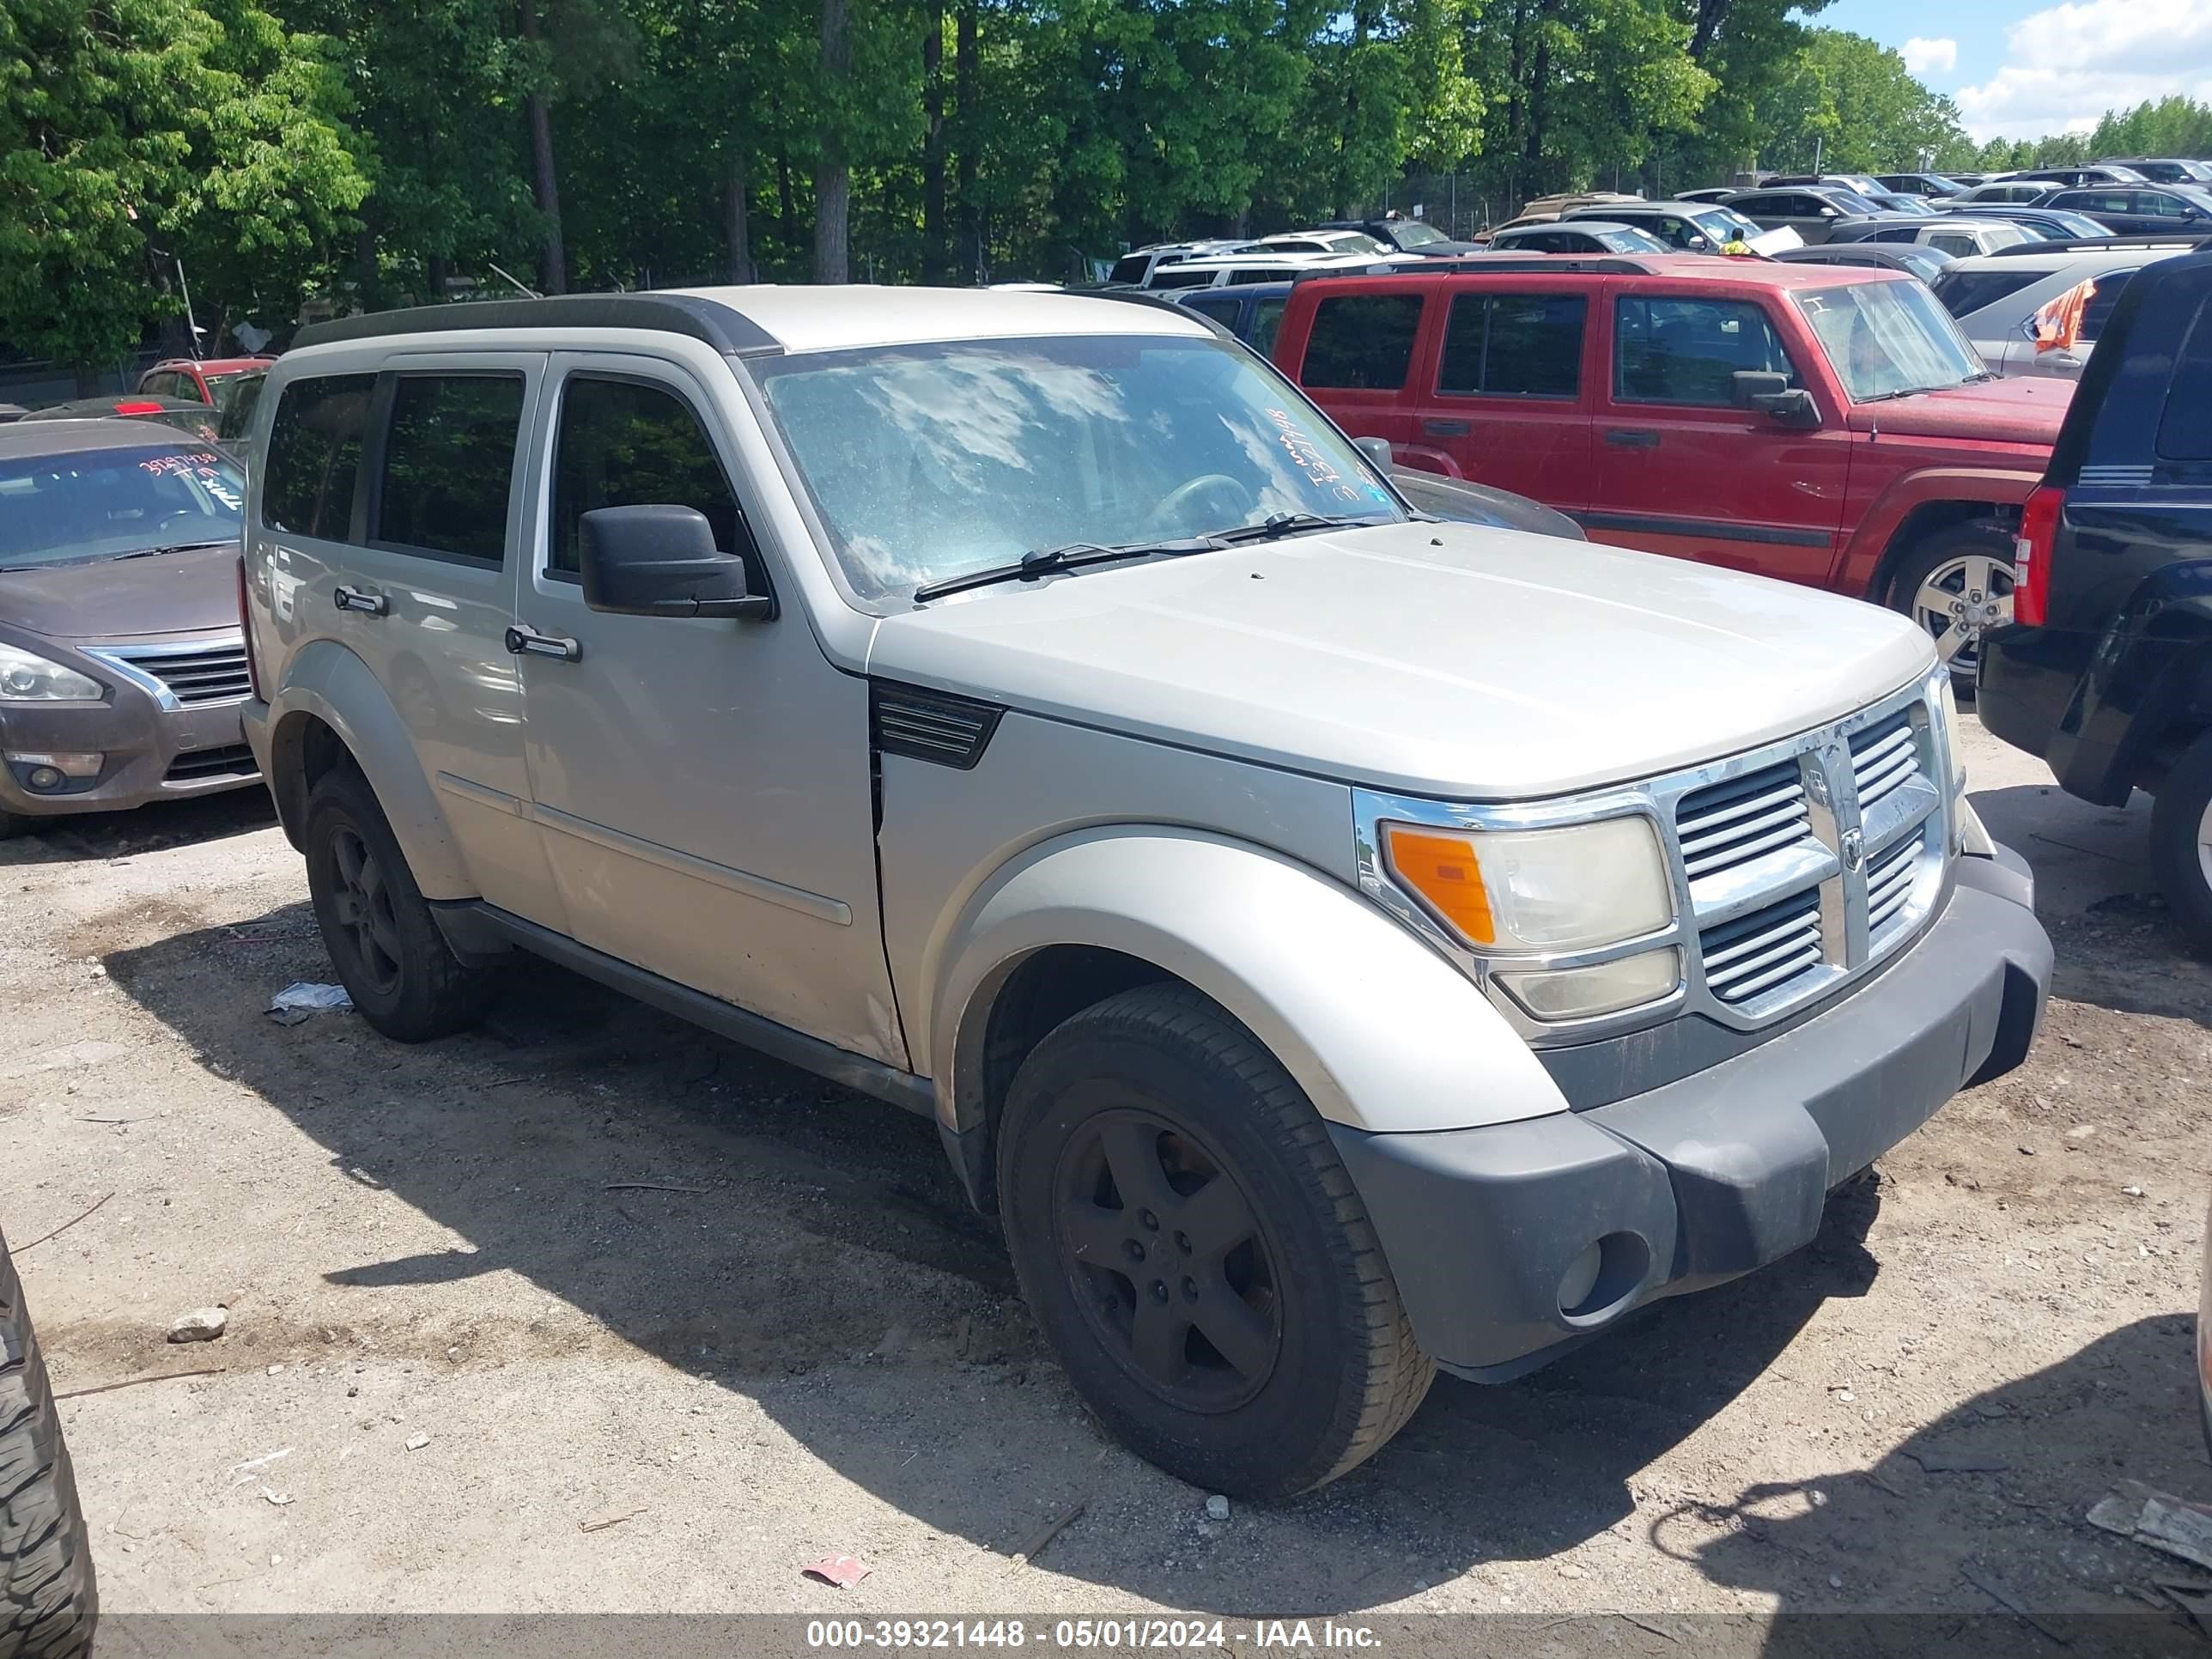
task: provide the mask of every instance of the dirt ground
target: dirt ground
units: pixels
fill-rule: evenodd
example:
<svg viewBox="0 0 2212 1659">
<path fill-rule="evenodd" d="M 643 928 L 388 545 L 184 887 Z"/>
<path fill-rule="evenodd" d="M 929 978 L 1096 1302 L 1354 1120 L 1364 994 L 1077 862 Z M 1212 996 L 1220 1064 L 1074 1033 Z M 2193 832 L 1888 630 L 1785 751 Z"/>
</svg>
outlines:
<svg viewBox="0 0 2212 1659">
<path fill-rule="evenodd" d="M 2212 1148 L 2204 1124 L 2212 973 L 2182 951 L 2140 864 L 2147 807 L 2103 812 L 2057 795 L 2040 768 L 1976 733 L 1972 773 L 1986 819 L 2038 865 L 2060 967 L 2046 1031 L 2022 1071 L 1957 1101 L 1833 1203 L 1816 1244 L 1748 1280 L 1660 1306 L 1545 1371 L 1501 1389 L 1442 1380 L 1405 1434 L 1348 1479 L 1296 1504 L 1208 1521 L 1204 1498 L 1104 1442 L 1036 1340 L 991 1228 L 963 1207 L 929 1127 L 545 969 L 521 971 L 483 1032 L 420 1049 L 386 1043 L 347 1013 L 279 1026 L 263 1010 L 288 981 L 330 978 L 294 855 L 257 795 L 78 823 L 0 850 L 0 1223 L 19 1244 L 100 1207 L 20 1261 L 60 1390 L 209 1366 L 220 1373 L 82 1395 L 64 1406 L 109 1613 L 697 1611 L 1337 1613 L 1992 1608 L 1991 1583 L 2039 1613 L 2135 1607 L 2186 1567 L 2087 1526 L 2084 1512 L 2120 1478 L 2212 1498 L 2191 1389 L 2190 1334 Z M 173 1317 L 220 1301 L 230 1334 L 202 1347 L 164 1344 Z M 850 1552 L 873 1571 L 851 1591 L 800 1577 L 804 1563 Z M 1008 1558 L 1079 1498 L 1087 1507 L 1029 1566 Z"/>
</svg>

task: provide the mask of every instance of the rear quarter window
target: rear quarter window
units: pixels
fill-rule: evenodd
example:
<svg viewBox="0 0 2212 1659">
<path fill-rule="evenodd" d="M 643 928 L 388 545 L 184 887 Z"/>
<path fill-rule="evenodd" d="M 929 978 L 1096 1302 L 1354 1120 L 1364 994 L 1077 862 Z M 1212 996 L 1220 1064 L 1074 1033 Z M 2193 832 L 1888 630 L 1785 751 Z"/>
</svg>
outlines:
<svg viewBox="0 0 2212 1659">
<path fill-rule="evenodd" d="M 1933 285 L 1935 295 L 1954 319 L 1964 319 L 2027 287 L 2049 274 L 2039 270 L 1954 270 L 1944 272 Z"/>
<path fill-rule="evenodd" d="M 1318 388 L 1395 390 L 1406 385 L 1425 296 L 1417 294 L 1337 295 L 1322 299 L 1317 306 L 1305 352 L 1301 383 Z"/>
<path fill-rule="evenodd" d="M 375 506 L 374 541 L 398 550 L 424 552 L 496 566 L 505 556 L 509 499 L 524 396 L 524 382 L 518 374 L 404 374 L 396 383 Z"/>
<path fill-rule="evenodd" d="M 272 422 L 264 460 L 260 514 L 265 528 L 296 535 L 339 541 L 349 538 L 359 465 L 375 378 L 372 374 L 297 378 L 283 387 Z"/>
</svg>

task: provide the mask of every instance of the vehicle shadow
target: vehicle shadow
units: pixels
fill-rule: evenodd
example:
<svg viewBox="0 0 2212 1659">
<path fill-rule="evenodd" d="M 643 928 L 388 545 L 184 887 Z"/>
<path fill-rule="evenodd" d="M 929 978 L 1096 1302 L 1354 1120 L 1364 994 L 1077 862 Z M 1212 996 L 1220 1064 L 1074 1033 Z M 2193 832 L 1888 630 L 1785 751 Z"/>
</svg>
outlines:
<svg viewBox="0 0 2212 1659">
<path fill-rule="evenodd" d="M 2123 1477 L 2202 1502 L 2212 1490 L 2194 1399 L 2190 1321 L 2171 1315 L 2142 1318 L 2035 1372 L 1967 1400 L 1868 1466 L 1748 1487 L 1729 1505 L 1681 1504 L 1649 1523 L 1649 1541 L 1721 1584 L 1773 1595 L 1793 1614 L 1876 1604 L 1893 1609 L 1899 1651 L 2032 1653 L 2160 1654 L 2197 1650 L 2202 1635 L 2150 1585 L 2203 1580 L 2185 1562 L 2087 1526 L 2086 1515 Z M 1818 1651 L 1786 1624 L 1775 1627 L 1768 1655 Z M 1987 1615 L 1936 1615 L 1926 1608 L 1979 1608 Z M 2019 1523 L 1992 1528 L 1991 1518 L 2010 1513 Z"/>
<path fill-rule="evenodd" d="M 1337 1484 L 1289 1505 L 1238 1507 L 1233 1529 L 1209 1529 L 1200 1496 L 1109 1444 L 1084 1414 L 1020 1307 L 994 1224 L 969 1211 L 927 1121 L 835 1088 L 538 963 L 520 964 L 483 1030 L 419 1048 L 388 1043 L 345 1014 L 280 1028 L 263 1014 L 272 988 L 331 973 L 303 902 L 245 925 L 264 946 L 224 950 L 237 928 L 181 934 L 104 957 L 110 981 L 187 1040 L 200 1062 L 250 1088 L 321 1146 L 348 1179 L 392 1194 L 471 1243 L 474 1249 L 382 1261 L 332 1259 L 299 1297 L 358 1291 L 365 1322 L 392 1287 L 433 1287 L 504 1269 L 521 1273 L 637 1348 L 746 1396 L 830 1468 L 925 1526 L 1010 1556 L 1037 1533 L 1038 1516 L 1085 1498 L 1085 1518 L 1051 1543 L 1049 1570 L 1184 1609 L 1316 1615 L 1383 1605 L 1488 1560 L 1540 1560 L 1632 1519 L 1635 1474 L 1715 1416 L 1760 1375 L 1829 1297 L 1863 1295 L 1880 1269 L 1863 1242 L 1882 1202 L 1878 1176 L 1839 1190 L 1814 1244 L 1750 1279 L 1644 1310 L 1601 1340 L 1516 1384 L 1487 1389 L 1443 1379 L 1398 1440 Z M 680 1200 L 605 1189 L 631 1177 L 681 1184 Z"/>
<path fill-rule="evenodd" d="M 38 820 L 33 829 L 0 842 L 0 869 L 40 865 L 107 860 L 180 845 L 218 841 L 264 829 L 276 820 L 273 801 L 265 788 L 252 787 L 120 811 L 68 815 Z"/>
</svg>

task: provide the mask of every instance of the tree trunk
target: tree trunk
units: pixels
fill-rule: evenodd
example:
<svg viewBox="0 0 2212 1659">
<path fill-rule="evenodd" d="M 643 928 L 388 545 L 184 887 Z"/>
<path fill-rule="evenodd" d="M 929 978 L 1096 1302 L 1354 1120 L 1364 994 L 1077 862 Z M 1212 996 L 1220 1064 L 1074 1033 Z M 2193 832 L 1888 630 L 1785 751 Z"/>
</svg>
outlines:
<svg viewBox="0 0 2212 1659">
<path fill-rule="evenodd" d="M 725 224 L 732 283 L 746 285 L 757 280 L 750 245 L 747 158 L 741 142 L 731 140 L 727 154 L 725 198 Z"/>
<path fill-rule="evenodd" d="M 970 283 L 980 281 L 982 269 L 982 234 L 978 186 L 980 143 L 977 124 L 980 99 L 980 58 L 978 40 L 978 0 L 961 0 L 957 9 L 955 64 L 955 104 L 959 137 L 957 173 L 959 245 L 952 264 Z"/>
<path fill-rule="evenodd" d="M 778 196 L 778 224 L 780 239 L 787 249 L 795 252 L 799 246 L 792 176 L 787 151 L 782 141 L 779 140 L 776 158 Z"/>
<path fill-rule="evenodd" d="M 537 205 L 544 221 L 540 284 L 541 291 L 556 295 L 568 291 L 565 252 L 549 107 L 542 88 L 533 87 L 525 96 Z M 520 32 L 524 40 L 534 46 L 540 40 L 536 0 L 520 0 Z"/>
<path fill-rule="evenodd" d="M 925 285 L 943 283 L 946 266 L 945 225 L 945 106 L 942 70 L 944 14 L 942 0 L 929 0 L 923 11 L 922 86 L 925 126 L 922 160 L 922 229 L 921 275 Z"/>
<path fill-rule="evenodd" d="M 1729 9 L 1730 0 L 1697 0 L 1693 30 L 1689 46 L 1689 54 L 1692 61 L 1702 64 L 1718 36 Z"/>
<path fill-rule="evenodd" d="M 820 68 L 825 94 L 815 175 L 815 222 L 813 279 L 817 284 L 848 283 L 850 168 L 846 149 L 845 111 L 850 70 L 850 36 L 847 0 L 823 0 L 820 30 Z"/>
</svg>

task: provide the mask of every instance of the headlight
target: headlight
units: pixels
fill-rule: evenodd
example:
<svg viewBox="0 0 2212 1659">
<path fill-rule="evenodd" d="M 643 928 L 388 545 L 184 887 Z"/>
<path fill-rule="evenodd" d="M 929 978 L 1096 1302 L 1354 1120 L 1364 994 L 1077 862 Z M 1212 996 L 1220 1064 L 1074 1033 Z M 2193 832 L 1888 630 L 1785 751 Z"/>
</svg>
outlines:
<svg viewBox="0 0 2212 1659">
<path fill-rule="evenodd" d="M 103 696 L 101 684 L 66 666 L 0 641 L 0 702 L 97 701 Z"/>
<path fill-rule="evenodd" d="M 1381 827 L 1391 874 L 1471 945 L 1487 952 L 1575 951 L 1631 939 L 1662 928 L 1673 917 L 1672 893 L 1656 833 L 1644 817 L 1624 817 L 1582 824 L 1528 830 L 1462 830 L 1391 822 Z"/>
<path fill-rule="evenodd" d="M 1951 678 L 1947 671 L 1941 675 L 1937 698 L 1939 716 L 1943 727 L 1947 746 L 1950 787 L 1954 793 L 1964 792 L 1966 778 L 1966 763 L 1960 714 L 1956 705 Z"/>
</svg>

